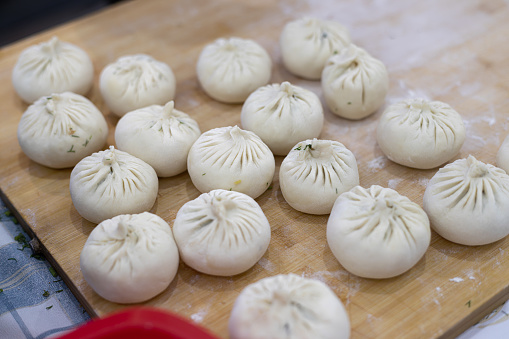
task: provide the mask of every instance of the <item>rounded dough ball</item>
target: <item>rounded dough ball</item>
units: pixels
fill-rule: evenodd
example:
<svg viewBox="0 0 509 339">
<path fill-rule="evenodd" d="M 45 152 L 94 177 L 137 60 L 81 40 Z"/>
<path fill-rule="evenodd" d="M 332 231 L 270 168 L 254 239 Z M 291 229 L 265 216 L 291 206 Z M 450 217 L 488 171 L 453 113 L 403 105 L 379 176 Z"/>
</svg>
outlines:
<svg viewBox="0 0 509 339">
<path fill-rule="evenodd" d="M 423 99 L 408 99 L 387 107 L 380 118 L 377 128 L 377 142 L 381 149 L 390 160 L 405 166 L 421 169 L 428 169 L 437 167 L 448 161 L 458 153 L 465 139 L 465 128 L 460 115 L 447 104 L 439 101 L 427 101 Z"/>
<path fill-rule="evenodd" d="M 239 274 L 254 266 L 267 250 L 271 236 L 271 229 L 268 221 L 260 207 L 252 198 L 242 193 L 218 189 L 201 195 L 197 198 L 184 204 L 178 212 L 173 227 L 174 236 L 179 249 L 182 260 L 189 266 L 196 270 L 210 275 L 229 276 Z"/>
<path fill-rule="evenodd" d="M 359 184 L 359 174 L 356 160 L 352 152 L 342 144 L 336 141 L 312 139 L 303 141 L 294 146 L 282 163 L 280 168 L 279 179 L 282 195 L 291 207 L 299 211 L 311 214 L 329 214 L 338 196 Z"/>
<path fill-rule="evenodd" d="M 320 281 L 301 277 L 294 274 L 278 275 L 262 279 L 245 287 L 235 301 L 229 320 L 229 334 L 231 339 L 306 339 L 310 338 L 333 339 L 346 339 L 350 337 L 350 324 L 348 316 L 341 301 L 329 287 Z"/>
<path fill-rule="evenodd" d="M 321 82 L 324 96 L 327 105 L 331 112 L 341 117 L 354 120 L 362 119 L 373 113 L 384 104 L 385 98 L 388 91 L 389 82 L 388 73 L 383 63 L 377 59 L 368 54 L 365 50 L 351 44 L 338 53 L 329 58 L 323 70 Z"/>
<path fill-rule="evenodd" d="M 118 121 L 115 132 L 115 139 L 118 149 L 125 151 L 143 160 L 153 167 L 159 177 L 170 177 L 184 172 L 187 167 L 187 158 L 189 150 L 201 133 L 197 122 L 185 113 L 174 109 L 174 102 L 170 101 L 165 106 L 153 105 L 130 112 L 125 115 Z"/>
<path fill-rule="evenodd" d="M 92 62 L 87 53 L 80 48 L 72 44 L 60 41 L 57 37 L 53 37 L 49 41 L 31 46 L 22 51 L 13 70 L 12 76 L 12 80 L 14 88 L 20 97 L 27 103 L 31 103 L 43 96 L 48 96 L 54 93 L 59 93 L 68 91 L 83 95 L 89 91 L 93 83 L 94 70 Z"/>
<path fill-rule="evenodd" d="M 329 57 L 342 50 L 350 44 L 350 38 L 348 30 L 338 22 L 318 19 L 316 18 L 303 18 L 286 23 L 280 37 L 280 46 L 283 63 L 286 69 L 292 73 L 303 78 L 313 80 L 317 80 L 321 78 L 323 69 Z"/>
<path fill-rule="evenodd" d="M 498 167 L 502 169 L 507 173 L 509 173 L 509 134 L 504 140 L 497 153 L 497 157 L 496 162 Z"/>
<path fill-rule="evenodd" d="M 210 130 L 202 134 L 190 149 L 187 162 L 188 172 L 195 187 L 202 193 L 215 189 L 221 189 L 237 191 L 256 198 L 266 191 L 273 179 L 275 168 L 275 160 L 271 151 L 255 133 L 243 130 L 236 126 L 228 126 Z"/>
<path fill-rule="evenodd" d="M 81 252 L 80 259 L 80 268 L 85 280 L 98 295 L 112 302 L 121 303 L 138 303 L 151 299 L 166 289 L 175 277 L 179 263 L 179 253 L 170 226 L 161 218 L 154 214 L 146 212 L 140 214 L 128 215 L 121 215 L 105 220 L 95 227 L 89 236 Z"/>
<path fill-rule="evenodd" d="M 274 84 L 261 87 L 251 94 L 243 105 L 241 113 L 241 121 L 242 127 L 257 134 L 275 155 L 287 155 L 294 145 L 298 142 L 306 139 L 318 137 L 323 127 L 324 118 L 322 105 L 317 95 L 310 91 L 301 87 L 292 85 L 288 81 L 281 84 Z"/>
<path fill-rule="evenodd" d="M 101 151 L 84 158 L 72 170 L 70 178 L 70 192 L 72 201 L 79 214 L 86 219 L 94 223 L 99 223 L 104 220 L 122 214 L 131 214 L 144 212 L 150 210 L 154 204 L 158 194 L 158 180 L 157 175 L 152 167 L 143 161 L 125 152 L 117 150 L 111 145 L 109 150 Z"/>
<path fill-rule="evenodd" d="M 105 118 L 92 102 L 80 95 L 68 92 L 57 94 L 52 94 L 46 97 L 42 97 L 33 104 L 24 112 L 18 125 L 17 134 L 19 144 L 24 153 L 32 160 L 40 164 L 53 168 L 65 168 L 72 167 L 86 156 L 98 151 L 104 146 L 108 133 L 108 128 Z"/>
<path fill-rule="evenodd" d="M 151 105 L 162 105 L 174 99 L 176 88 L 176 80 L 172 70 L 168 65 L 149 56 L 144 54 L 135 54 L 121 57 L 113 63 L 106 66 L 101 72 L 99 85 L 101 94 L 109 109 L 115 114 L 120 117 L 133 110 Z"/>
<path fill-rule="evenodd" d="M 351 273 L 361 277 L 379 279 L 397 276 L 411 269 L 423 256 L 429 246 L 431 234 L 429 220 L 426 214 L 419 205 L 391 189 L 374 185 L 367 189 L 358 186 L 339 196 L 335 203 L 327 223 L 327 242 L 334 255 L 342 266 Z"/>
<path fill-rule="evenodd" d="M 200 84 L 205 92 L 215 100 L 227 103 L 241 103 L 248 97 L 251 92 L 268 83 L 271 75 L 272 63 L 270 57 L 263 47 L 252 40 L 233 37 L 228 39 L 221 38 L 204 47 L 199 57 L 197 65 L 197 74 Z"/>
<path fill-rule="evenodd" d="M 492 165 L 481 162 L 471 155 L 466 159 L 460 159 L 440 169 L 432 178 L 427 185 L 423 200 L 423 206 L 430 219 L 432 228 L 440 235 L 450 241 L 461 244 L 474 246 L 488 244 L 499 240 L 509 235 L 509 177 L 503 170 Z"/>
</svg>

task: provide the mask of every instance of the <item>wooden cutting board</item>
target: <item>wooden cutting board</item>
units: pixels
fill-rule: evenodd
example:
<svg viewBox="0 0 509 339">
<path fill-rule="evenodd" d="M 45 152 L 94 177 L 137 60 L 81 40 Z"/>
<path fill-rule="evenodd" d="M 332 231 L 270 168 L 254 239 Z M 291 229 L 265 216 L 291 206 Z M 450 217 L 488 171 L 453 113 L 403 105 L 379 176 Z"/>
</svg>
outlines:
<svg viewBox="0 0 509 339">
<path fill-rule="evenodd" d="M 301 80 L 288 73 L 281 64 L 278 40 L 283 25 L 291 19 L 307 16 L 338 20 L 350 29 L 353 42 L 363 47 L 386 64 L 391 78 L 387 104 L 409 97 L 423 97 L 447 102 L 463 116 L 467 129 L 467 140 L 456 159 L 472 154 L 484 162 L 495 163 L 496 152 L 507 132 L 509 122 L 507 117 L 509 65 L 509 10 L 503 0 L 486 2 L 481 0 L 385 1 L 282 0 L 278 1 L 165 1 L 131 1 L 17 42 L 0 50 L 0 144 L 0 186 L 3 198 L 16 212 L 29 232 L 39 240 L 50 259 L 78 298 L 92 315 L 102 316 L 126 306 L 108 302 L 95 294 L 82 278 L 79 266 L 79 253 L 94 225 L 81 218 L 73 207 L 68 190 L 70 170 L 52 170 L 32 162 L 21 152 L 16 139 L 17 124 L 26 107 L 14 92 L 10 78 L 17 57 L 24 48 L 57 35 L 62 40 L 77 44 L 89 53 L 95 66 L 95 84 L 88 96 L 105 115 L 110 127 L 109 144 L 114 144 L 113 133 L 117 118 L 110 113 L 101 98 L 97 85 L 99 73 L 105 65 L 126 54 L 146 53 L 172 66 L 177 79 L 176 107 L 195 118 L 203 131 L 222 126 L 240 124 L 240 105 L 227 105 L 210 100 L 199 87 L 195 71 L 197 58 L 203 46 L 219 37 L 236 36 L 254 39 L 267 49 L 274 62 L 272 82 L 289 81 L 315 91 L 323 100 L 319 82 Z M 410 271 L 398 277 L 380 281 L 359 278 L 346 272 L 334 258 L 326 243 L 325 230 L 327 216 L 305 215 L 290 208 L 283 199 L 276 174 L 271 188 L 257 199 L 271 223 L 272 237 L 269 249 L 257 265 L 244 274 L 232 277 L 214 277 L 198 273 L 181 263 L 176 277 L 167 290 L 145 304 L 175 311 L 201 324 L 223 338 L 228 337 L 227 322 L 235 298 L 246 285 L 268 276 L 291 272 L 326 282 L 337 294 L 346 306 L 352 324 L 352 338 L 421 338 L 454 337 L 509 297 L 509 239 L 485 246 L 470 247 L 453 244 L 433 234 L 430 248 L 423 259 Z M 347 121 L 325 111 L 326 122 L 321 138 L 339 140 L 353 151 L 358 161 L 361 185 L 365 187 L 375 184 L 393 188 L 420 205 L 425 186 L 436 170 L 414 170 L 390 162 L 377 146 L 374 134 L 381 111 L 361 121 Z M 158 199 L 152 210 L 171 224 L 182 204 L 200 195 L 185 172 L 173 178 L 161 179 Z M 277 172 L 283 158 L 276 157 Z"/>
</svg>

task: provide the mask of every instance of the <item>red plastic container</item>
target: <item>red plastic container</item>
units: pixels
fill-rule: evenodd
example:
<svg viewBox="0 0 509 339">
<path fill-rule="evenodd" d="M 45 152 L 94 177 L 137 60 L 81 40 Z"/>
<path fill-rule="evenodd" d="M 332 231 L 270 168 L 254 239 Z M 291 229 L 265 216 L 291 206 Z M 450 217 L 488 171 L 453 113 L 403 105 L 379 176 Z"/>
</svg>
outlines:
<svg viewBox="0 0 509 339">
<path fill-rule="evenodd" d="M 144 307 L 136 307 L 124 310 L 105 317 L 95 319 L 58 338 L 61 339 L 138 339 L 142 338 L 159 339 L 219 339 L 199 326 L 184 318 L 172 313 L 159 309 Z"/>
</svg>

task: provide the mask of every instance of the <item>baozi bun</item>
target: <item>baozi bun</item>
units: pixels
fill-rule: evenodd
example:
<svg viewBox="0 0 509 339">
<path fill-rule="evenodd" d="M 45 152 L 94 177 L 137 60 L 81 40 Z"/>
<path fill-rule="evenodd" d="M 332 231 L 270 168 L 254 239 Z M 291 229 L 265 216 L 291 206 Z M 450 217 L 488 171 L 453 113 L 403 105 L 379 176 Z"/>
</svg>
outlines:
<svg viewBox="0 0 509 339">
<path fill-rule="evenodd" d="M 250 95 L 243 105 L 241 113 L 241 123 L 243 128 L 254 132 L 259 136 L 275 155 L 287 155 L 294 145 L 298 142 L 306 139 L 318 137 L 323 127 L 324 118 L 322 105 L 317 95 L 310 91 L 301 87 L 292 85 L 288 81 L 281 84 L 274 84 L 260 87 Z"/>
<path fill-rule="evenodd" d="M 95 227 L 89 236 L 81 252 L 80 259 L 80 266 L 84 279 L 97 294 L 109 301 L 122 304 L 143 302 L 156 296 L 167 288 L 176 275 L 179 263 L 179 253 L 170 226 L 161 218 L 154 214 L 145 212 L 140 214 L 128 215 L 119 215 L 111 219 L 105 220 Z"/>
<path fill-rule="evenodd" d="M 101 72 L 99 85 L 101 94 L 109 109 L 115 114 L 120 117 L 126 113 L 133 110 L 151 105 L 162 105 L 174 99 L 176 88 L 176 80 L 172 70 L 166 63 L 157 60 L 148 55 L 142 54 L 135 54 L 121 57 L 113 63 L 106 66 Z"/>
<path fill-rule="evenodd" d="M 430 219 L 432 228 L 440 235 L 450 241 L 461 244 L 474 246 L 488 244 L 499 240 L 509 235 L 509 177 L 505 171 L 492 165 L 481 162 L 471 155 L 466 159 L 460 159 L 440 169 L 432 178 L 427 185 L 423 200 L 423 206 Z"/>
<path fill-rule="evenodd" d="M 296 75 L 306 79 L 317 80 L 321 78 L 323 69 L 328 58 L 334 54 L 338 53 L 350 44 L 350 38 L 348 30 L 338 22 L 318 19 L 316 18 L 304 18 L 289 22 L 285 26 L 280 37 L 280 45 L 283 64 L 287 70 Z"/>
<path fill-rule="evenodd" d="M 91 87 L 93 82 L 94 71 L 92 62 L 87 53 L 80 48 L 72 44 L 60 41 L 57 37 L 53 37 L 49 41 L 31 46 L 22 51 L 13 70 L 12 76 L 12 80 L 14 88 L 20 97 L 27 103 L 31 103 L 43 96 L 48 96 L 54 93 L 59 93 L 68 91 L 83 95 L 87 93 Z"/>
<path fill-rule="evenodd" d="M 351 273 L 361 277 L 378 279 L 394 277 L 411 269 L 423 256 L 429 246 L 431 234 L 429 220 L 426 214 L 419 205 L 391 189 L 374 185 L 367 189 L 358 186 L 339 196 L 335 203 L 327 223 L 327 242 L 334 255 L 342 266 Z"/>
<path fill-rule="evenodd" d="M 496 162 L 498 167 L 506 171 L 506 173 L 509 173 L 509 134 L 504 140 L 497 153 L 497 157 Z"/>
<path fill-rule="evenodd" d="M 174 102 L 170 101 L 165 106 L 153 105 L 129 112 L 118 121 L 115 131 L 115 139 L 118 149 L 125 151 L 143 160 L 153 167 L 159 177 L 168 177 L 176 175 L 185 171 L 187 167 L 187 158 L 189 150 L 201 133 L 196 121 L 185 113 L 174 109 Z"/>
<path fill-rule="evenodd" d="M 68 92 L 41 97 L 33 104 L 29 106 L 22 116 L 18 126 L 17 133 L 18 141 L 23 151 L 29 158 L 38 163 L 53 168 L 62 168 L 73 167 L 84 157 L 100 150 L 105 144 L 108 132 L 108 127 L 103 115 L 90 100 L 80 95 Z"/>
<path fill-rule="evenodd" d="M 350 337 L 350 324 L 348 316 L 341 301 L 327 285 L 320 281 L 302 277 L 292 274 L 282 274 L 262 279 L 245 287 L 235 301 L 229 320 L 228 328 L 231 339 L 260 339 L 264 338 L 277 339 L 307 339 L 311 338 L 332 339 L 346 339 Z"/>
<path fill-rule="evenodd" d="M 204 47 L 199 57 L 197 64 L 197 74 L 200 84 L 205 92 L 215 100 L 227 103 L 241 103 L 255 90 L 259 87 L 267 84 L 271 76 L 272 62 L 267 52 L 259 44 L 252 40 L 233 37 L 228 39 L 220 38 Z"/>
<path fill-rule="evenodd" d="M 359 184 L 359 175 L 356 160 L 352 152 L 342 144 L 336 141 L 312 139 L 300 142 L 294 146 L 282 163 L 280 168 L 279 179 L 282 195 L 291 207 L 299 211 L 311 214 L 326 214 L 330 213 L 335 201 L 340 194 L 351 189 Z"/>
<path fill-rule="evenodd" d="M 389 80 L 386 68 L 382 62 L 368 54 L 365 50 L 352 44 L 343 49 L 337 54 L 330 57 L 327 62 L 323 70 L 321 82 L 324 96 L 327 105 L 332 112 L 337 115 L 344 118 L 355 120 L 361 119 L 373 113 L 384 104 L 385 98 L 388 91 Z"/>
<path fill-rule="evenodd" d="M 150 210 L 154 204 L 158 194 L 158 176 L 152 167 L 143 161 L 125 152 L 117 150 L 111 145 L 108 150 L 97 152 L 81 160 L 72 170 L 70 178 L 70 192 L 72 201 L 79 214 L 86 219 L 94 223 L 99 223 L 104 220 L 122 214 L 132 214 L 144 212 Z"/>
<path fill-rule="evenodd" d="M 230 276 L 242 273 L 255 265 L 267 250 L 271 236 L 271 229 L 268 221 L 258 204 L 250 197 L 242 193 L 218 189 L 201 195 L 197 198 L 184 204 L 178 212 L 173 227 L 174 236 L 182 259 L 187 265 L 200 272 L 212 275 L 225 276 Z"/>
<path fill-rule="evenodd" d="M 266 191 L 273 179 L 275 168 L 275 160 L 271 151 L 255 133 L 240 129 L 237 125 L 209 130 L 200 136 L 190 149 L 187 162 L 188 172 L 194 185 L 200 192 L 204 193 L 214 189 L 223 189 L 236 191 L 244 193 L 255 199 Z"/>
<path fill-rule="evenodd" d="M 460 115 L 447 104 L 439 101 L 427 101 L 423 99 L 408 99 L 388 106 L 380 118 L 377 128 L 377 137 L 378 145 L 389 159 L 404 166 L 421 169 L 428 169 L 437 167 L 448 161 L 458 153 L 465 139 L 465 128 Z"/>
</svg>

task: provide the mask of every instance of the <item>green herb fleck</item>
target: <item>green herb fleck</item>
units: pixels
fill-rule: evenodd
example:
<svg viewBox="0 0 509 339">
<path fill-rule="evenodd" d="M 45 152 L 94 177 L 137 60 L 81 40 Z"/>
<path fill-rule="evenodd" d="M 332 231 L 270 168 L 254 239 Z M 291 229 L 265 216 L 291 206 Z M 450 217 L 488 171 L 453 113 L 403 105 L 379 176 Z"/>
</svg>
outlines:
<svg viewBox="0 0 509 339">
<path fill-rule="evenodd" d="M 42 295 L 45 297 L 49 297 L 50 295 L 50 293 L 46 290 L 44 290 L 44 293 Z"/>
<path fill-rule="evenodd" d="M 321 37 L 323 38 L 327 38 L 328 35 L 327 32 L 323 32 Z"/>
<path fill-rule="evenodd" d="M 334 55 L 338 54 L 338 52 L 339 51 L 335 50 L 333 52 Z"/>
<path fill-rule="evenodd" d="M 59 293 L 63 292 L 63 289 L 55 291 L 55 293 Z"/>
<path fill-rule="evenodd" d="M 7 211 L 3 213 L 5 214 L 4 215 L 8 217 L 13 216 L 13 213 L 11 211 Z"/>
<path fill-rule="evenodd" d="M 335 192 L 336 190 L 336 194 L 338 194 L 338 189 L 336 187 Z"/>
<path fill-rule="evenodd" d="M 311 144 L 307 144 L 304 149 L 305 151 L 308 147 L 311 151 L 312 149 L 312 145 Z"/>
<path fill-rule="evenodd" d="M 272 189 L 273 187 L 271 184 L 268 188 L 268 189 Z"/>
<path fill-rule="evenodd" d="M 82 146 L 85 147 L 88 145 L 89 141 L 87 138 Z"/>
<path fill-rule="evenodd" d="M 3 291 L 3 289 L 0 289 L 0 293 L 4 292 Z"/>
<path fill-rule="evenodd" d="M 14 240 L 18 242 L 21 246 L 22 244 L 22 248 L 18 248 L 18 250 L 23 251 L 24 249 L 29 247 L 29 245 L 25 237 L 22 233 L 19 233 L 18 235 L 14 237 Z"/>
<path fill-rule="evenodd" d="M 349 101 L 349 102 L 346 103 L 349 105 L 351 105 L 353 103 Z"/>
<path fill-rule="evenodd" d="M 51 309 L 53 306 L 53 305 L 46 307 L 47 310 Z"/>
<path fill-rule="evenodd" d="M 71 145 L 71 148 L 66 152 L 71 153 L 75 153 L 75 150 L 73 149 L 74 145 Z"/>
<path fill-rule="evenodd" d="M 471 300 L 470 300 L 466 303 L 464 304 L 467 305 L 470 309 L 471 305 Z"/>
<path fill-rule="evenodd" d="M 300 146 L 297 147 L 293 150 L 299 150 L 299 151 L 303 148 Z"/>
<path fill-rule="evenodd" d="M 56 271 L 53 267 L 52 268 L 50 265 L 49 270 L 53 277 L 57 277 L 58 275 Z"/>
<path fill-rule="evenodd" d="M 18 220 L 14 217 L 11 217 L 11 221 L 15 224 L 19 224 Z"/>
<path fill-rule="evenodd" d="M 203 173 L 202 176 L 206 175 L 206 173 Z"/>
<path fill-rule="evenodd" d="M 13 260 L 17 262 L 17 259 L 15 258 L 9 258 L 6 260 Z"/>
<path fill-rule="evenodd" d="M 80 137 L 78 136 L 73 134 L 72 136 L 71 134 L 71 137 L 78 138 Z"/>
<path fill-rule="evenodd" d="M 41 261 L 45 259 L 44 258 L 42 255 L 38 254 L 32 254 L 30 257 L 34 258 Z"/>
<path fill-rule="evenodd" d="M 232 191 L 232 188 L 229 188 L 229 191 Z"/>
<path fill-rule="evenodd" d="M 82 312 L 84 314 L 87 312 L 83 309 Z"/>
</svg>

